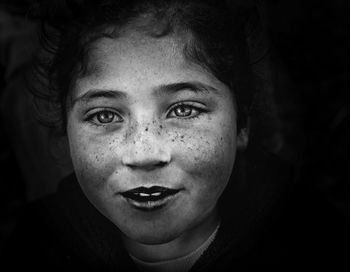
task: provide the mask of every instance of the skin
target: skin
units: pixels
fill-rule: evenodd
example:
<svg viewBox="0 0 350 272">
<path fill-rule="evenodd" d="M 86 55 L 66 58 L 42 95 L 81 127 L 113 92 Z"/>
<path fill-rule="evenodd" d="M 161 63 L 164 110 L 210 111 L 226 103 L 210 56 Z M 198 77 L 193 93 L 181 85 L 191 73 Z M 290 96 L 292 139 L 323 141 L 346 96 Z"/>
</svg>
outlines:
<svg viewBox="0 0 350 272">
<path fill-rule="evenodd" d="M 180 257 L 195 249 L 208 238 L 219 222 L 217 207 L 217 201 L 228 183 L 235 159 L 236 151 L 244 141 L 237 136 L 236 113 L 232 94 L 228 87 L 203 68 L 184 59 L 182 52 L 183 43 L 180 39 L 172 36 L 154 39 L 136 31 L 130 31 L 117 39 L 103 38 L 96 42 L 89 61 L 93 70 L 89 75 L 78 80 L 70 97 L 67 129 L 71 155 L 76 175 L 83 191 L 96 208 L 120 229 L 126 247 L 131 254 L 143 260 L 156 261 Z M 159 210 L 148 212 L 138 210 L 128 203 L 119 193 L 141 186 L 150 187 L 155 185 L 181 189 L 174 200 Z M 176 92 L 169 90 L 169 84 L 189 83 L 196 86 L 198 92 L 187 88 L 180 88 Z"/>
</svg>

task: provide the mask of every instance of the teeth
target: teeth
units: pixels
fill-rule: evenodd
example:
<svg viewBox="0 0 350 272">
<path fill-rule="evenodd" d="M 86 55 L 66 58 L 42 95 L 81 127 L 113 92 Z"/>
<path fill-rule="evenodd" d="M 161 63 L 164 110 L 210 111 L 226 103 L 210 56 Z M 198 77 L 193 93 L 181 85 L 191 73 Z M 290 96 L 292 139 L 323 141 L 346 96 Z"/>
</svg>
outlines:
<svg viewBox="0 0 350 272">
<path fill-rule="evenodd" d="M 157 192 L 155 193 L 150 194 L 144 193 L 138 193 L 136 194 L 142 197 L 158 196 L 159 196 L 163 193 L 159 192 Z"/>
<path fill-rule="evenodd" d="M 139 193 L 140 196 L 145 197 L 149 197 L 151 195 L 149 194 L 143 193 Z"/>
<path fill-rule="evenodd" d="M 155 192 L 157 193 L 153 193 L 152 196 L 157 196 L 161 195 L 161 192 Z"/>
</svg>

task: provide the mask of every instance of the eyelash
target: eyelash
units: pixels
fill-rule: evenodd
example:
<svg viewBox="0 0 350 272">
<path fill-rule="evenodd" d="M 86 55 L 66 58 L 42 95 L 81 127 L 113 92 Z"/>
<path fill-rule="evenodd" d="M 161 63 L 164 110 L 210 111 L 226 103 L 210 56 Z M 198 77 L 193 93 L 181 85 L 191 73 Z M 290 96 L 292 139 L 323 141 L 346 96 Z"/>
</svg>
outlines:
<svg viewBox="0 0 350 272">
<path fill-rule="evenodd" d="M 170 114 L 170 113 L 176 109 L 181 107 L 185 108 L 190 109 L 191 113 L 194 111 L 198 112 L 194 115 L 196 116 L 181 116 L 183 117 L 177 116 L 173 116 L 170 118 L 187 119 L 191 119 L 198 118 L 202 113 L 207 112 L 205 109 L 195 106 L 191 103 L 187 103 L 181 102 L 171 107 L 169 112 L 167 115 L 168 118 Z"/>
<path fill-rule="evenodd" d="M 202 113 L 207 112 L 205 109 L 192 105 L 194 104 L 181 102 L 177 104 L 170 108 L 168 115 L 167 113 L 167 118 L 187 119 L 191 119 L 198 118 Z M 86 121 L 88 121 L 94 125 L 99 126 L 104 126 L 108 125 L 112 123 L 121 123 L 123 120 L 119 113 L 115 112 L 114 110 L 108 109 L 102 109 L 87 116 Z M 190 115 L 192 115 L 193 111 L 195 111 L 196 112 L 194 116 L 181 116 L 173 115 L 175 116 L 170 116 L 173 111 L 181 107 L 182 107 L 190 111 Z M 100 121 L 102 120 L 98 120 L 100 114 L 113 114 L 112 119 L 110 122 L 106 122 L 104 123 Z M 114 121 L 118 116 L 122 120 L 120 121 Z"/>
<path fill-rule="evenodd" d="M 85 121 L 87 121 L 94 125 L 99 126 L 104 126 L 108 125 L 112 123 L 121 123 L 122 121 L 122 117 L 120 117 L 120 114 L 110 109 L 103 109 L 88 115 Z M 101 115 L 102 114 L 113 114 L 111 122 L 108 122 L 104 123 L 99 120 L 98 119 L 99 115 Z M 121 121 L 113 121 L 117 118 L 121 119 Z"/>
</svg>

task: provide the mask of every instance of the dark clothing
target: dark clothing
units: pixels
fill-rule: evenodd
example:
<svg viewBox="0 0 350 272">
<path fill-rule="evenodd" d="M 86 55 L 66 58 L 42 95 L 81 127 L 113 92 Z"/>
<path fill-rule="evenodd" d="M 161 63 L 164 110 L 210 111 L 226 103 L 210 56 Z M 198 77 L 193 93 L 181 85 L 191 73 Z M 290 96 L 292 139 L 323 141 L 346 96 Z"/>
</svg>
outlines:
<svg viewBox="0 0 350 272">
<path fill-rule="evenodd" d="M 291 266 L 304 264 L 315 266 L 327 264 L 345 264 L 349 253 L 349 240 L 348 227 L 343 219 L 324 202 L 308 193 L 304 193 L 293 184 L 293 172 L 275 157 L 262 152 L 253 156 L 248 153 L 248 159 L 239 158 L 236 163 L 233 177 L 220 202 L 222 217 L 221 225 L 214 241 L 195 264 L 191 271 L 231 271 L 238 267 L 267 263 L 281 263 Z M 136 267 L 123 247 L 116 226 L 98 212 L 86 198 L 79 186 L 73 174 L 62 182 L 57 193 L 31 205 L 25 214 L 25 218 L 14 233 L 14 237 L 7 252 L 6 260 L 10 265 L 9 270 L 20 268 L 51 271 L 56 270 L 64 271 L 76 269 L 80 271 L 92 270 L 125 271 L 137 271 Z"/>
</svg>

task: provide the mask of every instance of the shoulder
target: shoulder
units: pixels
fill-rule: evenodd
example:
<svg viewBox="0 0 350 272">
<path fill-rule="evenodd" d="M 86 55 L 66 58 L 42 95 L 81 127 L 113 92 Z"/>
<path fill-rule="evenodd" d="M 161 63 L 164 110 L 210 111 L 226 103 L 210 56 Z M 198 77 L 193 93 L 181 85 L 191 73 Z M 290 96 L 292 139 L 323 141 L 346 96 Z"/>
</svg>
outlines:
<svg viewBox="0 0 350 272">
<path fill-rule="evenodd" d="M 23 266 L 36 268 L 53 266 L 58 267 L 64 266 L 65 263 L 69 261 L 71 254 L 71 248 L 65 242 L 67 239 L 67 233 L 73 233 L 73 229 L 63 211 L 57 194 L 52 194 L 28 204 L 22 213 L 5 249 L 4 256 L 6 261 L 12 269 L 16 270 L 16 268 L 21 269 Z"/>
<path fill-rule="evenodd" d="M 45 261 L 55 265 L 57 265 L 64 262 L 65 256 L 61 253 L 65 252 L 62 247 L 59 235 L 55 229 L 55 224 L 51 218 L 50 220 L 50 214 L 52 210 L 49 203 L 52 203 L 51 195 L 42 200 L 29 204 L 23 212 L 21 217 L 14 230 L 4 250 L 4 259 L 7 267 L 13 270 L 21 269 L 26 266 L 39 268 L 41 266 L 45 266 Z"/>
<path fill-rule="evenodd" d="M 296 169 L 276 156 L 263 151 L 254 151 L 238 162 L 235 175 L 231 178 L 228 190 L 221 201 L 222 223 L 215 241 L 201 259 L 199 265 L 225 268 L 234 267 L 240 264 L 283 263 L 316 265 L 321 264 L 328 265 L 334 263 L 345 264 L 350 254 L 348 247 L 350 240 L 349 224 L 341 214 L 325 199 L 319 193 L 308 190 L 303 184 L 297 181 Z"/>
<path fill-rule="evenodd" d="M 117 229 L 113 226 L 91 205 L 82 192 L 74 176 L 70 176 L 63 180 L 56 193 L 29 204 L 24 212 L 22 217 L 15 230 L 5 252 L 5 257 L 10 267 L 20 269 L 24 267 L 38 270 L 51 269 L 54 267 L 58 270 L 83 269 L 91 270 L 93 268 L 107 270 L 115 265 L 119 260 L 117 260 L 121 253 L 121 246 Z"/>
</svg>

